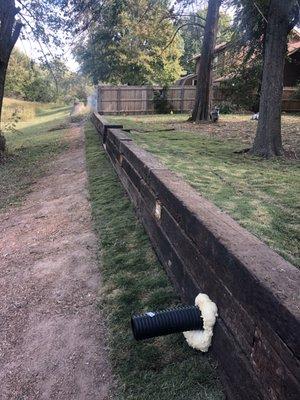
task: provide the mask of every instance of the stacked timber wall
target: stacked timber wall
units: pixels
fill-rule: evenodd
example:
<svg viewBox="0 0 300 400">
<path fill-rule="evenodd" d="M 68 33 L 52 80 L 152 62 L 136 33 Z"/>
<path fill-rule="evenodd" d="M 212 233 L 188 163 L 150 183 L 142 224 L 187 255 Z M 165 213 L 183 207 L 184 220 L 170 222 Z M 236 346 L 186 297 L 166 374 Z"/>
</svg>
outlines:
<svg viewBox="0 0 300 400">
<path fill-rule="evenodd" d="M 221 365 L 221 374 L 229 399 L 248 400 L 298 400 L 300 396 L 300 365 L 299 361 L 300 339 L 300 316 L 299 303 L 300 271 L 282 258 L 211 203 L 202 197 L 186 183 L 160 163 L 154 156 L 140 148 L 118 127 L 112 127 L 98 114 L 93 114 L 92 120 L 99 133 L 102 143 L 148 234 L 156 252 L 183 301 L 193 305 L 195 296 L 200 292 L 207 293 L 218 306 L 219 314 L 213 339 L 212 352 Z"/>
<path fill-rule="evenodd" d="M 98 105 L 98 112 L 105 115 L 116 114 L 150 114 L 154 113 L 154 90 L 158 90 L 162 89 L 161 87 L 141 86 L 115 86 L 105 85 L 98 87 L 98 95 L 97 99 Z M 195 86 L 173 86 L 167 89 L 167 98 L 174 112 L 189 113 L 193 108 L 196 90 Z M 295 91 L 291 88 L 284 91 L 282 106 L 283 111 L 289 111 L 291 112 L 300 111 L 300 100 L 292 100 L 291 98 Z M 227 96 L 225 91 L 217 86 L 215 86 L 213 92 L 213 101 L 215 105 L 226 100 Z"/>
</svg>

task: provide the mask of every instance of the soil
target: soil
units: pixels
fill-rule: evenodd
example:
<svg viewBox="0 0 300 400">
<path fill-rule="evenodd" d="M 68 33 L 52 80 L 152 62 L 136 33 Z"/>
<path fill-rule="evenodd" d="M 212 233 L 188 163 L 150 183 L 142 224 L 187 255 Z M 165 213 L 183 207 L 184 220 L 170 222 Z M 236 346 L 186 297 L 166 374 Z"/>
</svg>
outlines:
<svg viewBox="0 0 300 400">
<path fill-rule="evenodd" d="M 107 354 L 104 323 L 97 305 L 97 296 L 100 284 L 99 270 L 96 258 L 97 249 L 96 238 L 92 230 L 91 215 L 87 189 L 87 177 L 85 165 L 83 128 L 73 124 L 67 135 L 69 146 L 67 150 L 50 164 L 47 174 L 32 186 L 32 190 L 21 207 L 12 209 L 0 216 L 0 400 L 20 400 L 51 399 L 62 400 L 85 399 L 109 400 L 109 390 L 113 384 Z"/>
</svg>

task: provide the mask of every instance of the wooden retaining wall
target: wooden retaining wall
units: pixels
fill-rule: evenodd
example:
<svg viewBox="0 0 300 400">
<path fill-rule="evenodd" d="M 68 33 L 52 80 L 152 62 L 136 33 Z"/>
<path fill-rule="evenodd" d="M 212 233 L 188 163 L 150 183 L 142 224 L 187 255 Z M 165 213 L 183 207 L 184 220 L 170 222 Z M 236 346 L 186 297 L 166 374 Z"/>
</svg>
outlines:
<svg viewBox="0 0 300 400">
<path fill-rule="evenodd" d="M 150 114 L 154 113 L 154 90 L 158 90 L 162 89 L 161 87 L 143 86 L 116 86 L 104 85 L 98 87 L 98 113 L 105 115 L 132 114 Z M 172 86 L 167 91 L 167 96 L 168 100 L 171 105 L 174 112 L 189 113 L 193 108 L 196 90 L 195 86 Z M 283 111 L 295 112 L 300 111 L 300 100 L 293 100 L 289 98 L 296 92 L 292 89 L 284 90 L 282 106 Z M 217 86 L 215 86 L 213 92 L 213 102 L 216 104 L 226 100 L 226 92 Z"/>
<path fill-rule="evenodd" d="M 96 127 L 104 147 L 150 238 L 153 246 L 160 260 L 183 301 L 192 305 L 195 297 L 199 292 L 207 293 L 218 306 L 219 316 L 216 326 L 211 350 L 221 366 L 221 376 L 229 399 L 242 400 L 300 400 L 300 314 L 299 305 L 300 271 L 282 258 L 219 209 L 202 197 L 184 181 L 171 172 L 152 155 L 139 147 L 119 128 L 112 127 L 98 114 L 93 114 L 92 121 Z"/>
</svg>

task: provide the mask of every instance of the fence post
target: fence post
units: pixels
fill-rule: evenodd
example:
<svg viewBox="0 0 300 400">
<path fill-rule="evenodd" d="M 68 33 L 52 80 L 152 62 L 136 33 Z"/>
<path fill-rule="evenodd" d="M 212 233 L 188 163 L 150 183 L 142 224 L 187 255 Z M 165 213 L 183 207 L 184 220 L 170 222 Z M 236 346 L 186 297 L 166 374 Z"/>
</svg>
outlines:
<svg viewBox="0 0 300 400">
<path fill-rule="evenodd" d="M 117 88 L 117 114 L 120 114 L 121 108 L 121 88 Z"/>
<path fill-rule="evenodd" d="M 101 98 L 101 86 L 98 86 L 97 95 L 97 110 L 100 114 L 101 112 L 101 105 L 102 107 Z"/>
<path fill-rule="evenodd" d="M 185 90 L 184 85 L 182 85 L 180 95 L 180 112 L 183 113 L 184 111 L 184 98 Z"/>
<path fill-rule="evenodd" d="M 147 105 L 146 110 L 147 108 L 147 113 L 152 113 L 153 109 L 152 108 L 152 96 L 153 88 L 148 86 L 147 89 Z"/>
</svg>

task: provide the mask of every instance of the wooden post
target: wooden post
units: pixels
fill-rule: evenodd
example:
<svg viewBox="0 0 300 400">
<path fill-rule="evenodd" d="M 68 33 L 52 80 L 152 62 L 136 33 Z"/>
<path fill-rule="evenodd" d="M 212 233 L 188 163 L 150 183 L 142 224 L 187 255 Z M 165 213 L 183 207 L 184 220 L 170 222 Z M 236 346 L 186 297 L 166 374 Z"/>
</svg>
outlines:
<svg viewBox="0 0 300 400">
<path fill-rule="evenodd" d="M 117 114 L 120 114 L 121 110 L 121 88 L 117 88 Z"/>
<path fill-rule="evenodd" d="M 142 91 L 142 95 L 143 105 L 142 111 L 147 114 L 147 91 L 148 91 L 147 87 L 143 87 Z"/>
<path fill-rule="evenodd" d="M 184 111 L 184 97 L 185 91 L 184 84 L 181 88 L 180 97 L 180 112 L 183 113 Z"/>
<path fill-rule="evenodd" d="M 102 103 L 101 100 L 101 86 L 98 86 L 97 95 L 97 109 L 100 114 L 101 114 Z"/>
<path fill-rule="evenodd" d="M 147 113 L 153 113 L 154 109 L 153 100 L 153 87 L 148 87 L 147 90 Z"/>
</svg>

